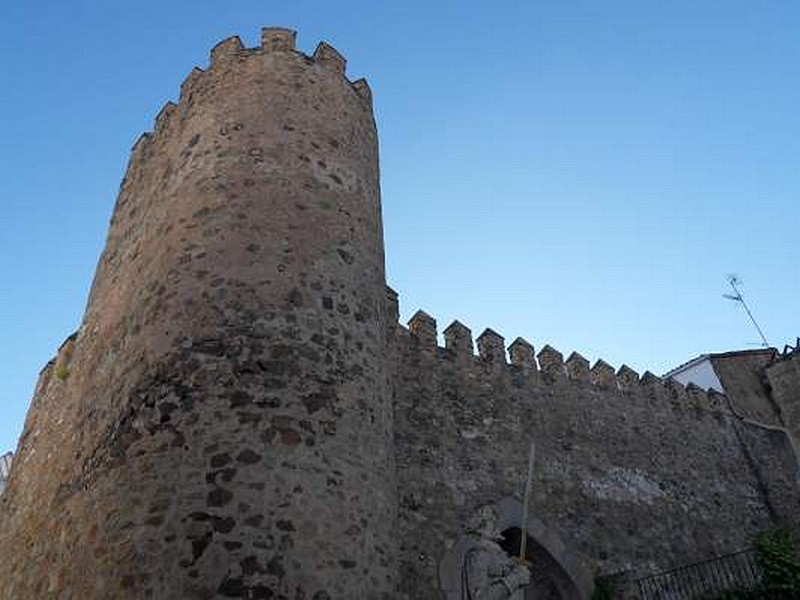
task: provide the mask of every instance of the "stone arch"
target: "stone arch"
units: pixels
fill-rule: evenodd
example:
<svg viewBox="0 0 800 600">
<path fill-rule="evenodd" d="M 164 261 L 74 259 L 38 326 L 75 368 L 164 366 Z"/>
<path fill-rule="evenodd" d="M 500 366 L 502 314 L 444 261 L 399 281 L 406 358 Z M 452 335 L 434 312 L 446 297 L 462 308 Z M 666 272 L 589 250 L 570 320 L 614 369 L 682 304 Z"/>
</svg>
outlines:
<svg viewBox="0 0 800 600">
<path fill-rule="evenodd" d="M 529 514 L 527 519 L 528 555 L 532 557 L 534 565 L 540 565 L 539 569 L 533 568 L 531 584 L 525 593 L 525 600 L 590 600 L 593 589 L 593 577 L 591 572 L 575 554 L 571 552 L 554 529 L 535 516 Z M 511 497 L 506 497 L 494 505 L 500 520 L 499 529 L 505 532 L 509 551 L 519 547 L 520 533 L 523 517 L 523 507 L 521 502 Z"/>
</svg>

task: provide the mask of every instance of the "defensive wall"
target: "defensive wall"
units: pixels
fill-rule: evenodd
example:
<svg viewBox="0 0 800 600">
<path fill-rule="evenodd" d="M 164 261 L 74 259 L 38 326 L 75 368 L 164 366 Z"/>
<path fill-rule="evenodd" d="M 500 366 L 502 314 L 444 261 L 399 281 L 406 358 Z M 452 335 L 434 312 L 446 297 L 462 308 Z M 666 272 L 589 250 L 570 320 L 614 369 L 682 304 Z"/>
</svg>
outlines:
<svg viewBox="0 0 800 600">
<path fill-rule="evenodd" d="M 529 529 L 537 531 L 548 555 L 558 558 L 552 577 L 562 571 L 578 582 L 585 572 L 609 574 L 627 570 L 630 578 L 745 548 L 754 534 L 782 522 L 798 523 L 798 463 L 792 441 L 785 430 L 762 426 L 733 411 L 727 397 L 644 373 L 641 377 L 626 365 L 616 370 L 600 359 L 593 366 L 575 351 L 566 358 L 548 345 L 536 353 L 532 345 L 518 337 L 506 350 L 503 337 L 488 328 L 477 339 L 478 354 L 474 356 L 471 330 L 457 321 L 444 330 L 445 347 L 437 346 L 436 320 L 419 311 L 406 327 L 396 326 L 393 353 L 395 380 L 395 434 L 398 476 L 401 577 L 405 598 L 434 598 L 442 560 L 464 534 L 464 526 L 481 506 L 506 498 L 521 498 L 527 470 L 528 444 L 535 440 L 537 458 Z"/>
<path fill-rule="evenodd" d="M 178 103 L 168 103 L 133 148 L 79 332 L 67 339 L 40 375 L 0 508 L 0 598 L 223 598 L 321 600 L 448 599 L 458 573 L 457 549 L 478 509 L 493 504 L 508 528 L 522 526 L 521 500 L 529 443 L 535 441 L 538 456 L 528 528 L 536 557 L 538 584 L 564 598 L 587 598 L 594 574 L 620 571 L 645 572 L 742 548 L 756 532 L 798 516 L 797 457 L 783 425 L 758 422 L 756 394 L 741 412 L 728 397 L 597 362 L 516 340 L 506 350 L 504 338 L 489 329 L 478 337 L 476 357 L 470 329 L 456 321 L 444 330 L 445 347 L 438 346 L 435 320 L 420 311 L 405 328 L 397 323 L 397 297 L 385 283 L 376 133 L 368 84 L 345 78 L 345 59 L 324 42 L 309 57 L 295 49 L 295 32 L 267 27 L 258 48 L 245 48 L 235 36 L 214 47 L 209 69 L 195 69 L 183 82 Z M 784 422 L 797 423 L 798 360 L 790 357 L 769 367 L 769 384 Z M 747 376 L 742 388 L 757 389 Z"/>
</svg>

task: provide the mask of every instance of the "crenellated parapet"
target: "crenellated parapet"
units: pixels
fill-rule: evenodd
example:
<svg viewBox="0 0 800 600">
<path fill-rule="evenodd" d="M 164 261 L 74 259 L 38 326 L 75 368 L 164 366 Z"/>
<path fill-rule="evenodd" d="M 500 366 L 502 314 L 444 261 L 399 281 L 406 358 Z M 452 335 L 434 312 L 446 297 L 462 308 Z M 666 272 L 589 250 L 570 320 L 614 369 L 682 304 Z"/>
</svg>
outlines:
<svg viewBox="0 0 800 600">
<path fill-rule="evenodd" d="M 415 350 L 448 362 L 459 369 L 478 369 L 473 377 L 494 376 L 499 373 L 524 374 L 528 385 L 572 385 L 625 396 L 635 396 L 655 408 L 659 406 L 680 410 L 692 408 L 702 411 L 729 412 L 724 396 L 712 390 L 704 390 L 693 384 L 685 386 L 673 378 L 664 379 L 647 370 L 641 375 L 625 363 L 617 369 L 601 358 L 592 363 L 577 351 L 570 352 L 566 360 L 562 352 L 546 343 L 537 353 L 533 344 L 518 336 L 506 348 L 505 337 L 488 327 L 473 341 L 472 330 L 459 320 L 455 320 L 443 330 L 444 348 L 438 347 L 436 319 L 420 309 L 409 320 L 407 329 L 398 325 L 397 332 L 405 332 L 405 338 L 412 340 Z M 389 314 L 397 314 L 397 294 L 388 287 Z"/>
<path fill-rule="evenodd" d="M 517 338 L 507 347 L 504 335 L 486 327 L 474 342 L 471 328 L 457 320 L 445 328 L 440 346 L 436 318 L 420 310 L 402 327 L 397 293 L 386 285 L 377 136 L 369 84 L 346 78 L 346 59 L 324 41 L 309 55 L 297 50 L 294 30 L 269 26 L 254 49 L 234 35 L 213 47 L 207 69 L 195 68 L 134 146 L 81 326 L 42 371 L 15 458 L 14 473 L 0 503 L 0 598 L 41 598 L 54 591 L 69 598 L 422 598 L 451 596 L 463 587 L 468 525 L 494 507 L 505 527 L 520 526 L 533 537 L 534 562 L 565 597 L 588 598 L 592 576 L 578 564 L 585 557 L 598 574 L 734 550 L 754 532 L 786 515 L 797 521 L 796 452 L 786 431 L 737 414 L 733 389 L 723 395 L 600 360 Z M 799 365 L 797 347 L 767 374 L 783 417 L 791 420 Z M 527 514 L 520 497 L 527 472 L 534 476 Z M 531 441 L 535 442 L 535 472 L 530 471 Z M 0 455 L 0 492 L 7 473 Z"/>
<path fill-rule="evenodd" d="M 350 82 L 346 77 L 346 59 L 337 49 L 325 42 L 320 42 L 311 55 L 306 55 L 296 48 L 297 33 L 293 30 L 279 27 L 267 27 L 262 29 L 260 46 L 248 49 L 237 35 L 220 41 L 210 51 L 208 68 L 193 68 L 181 85 L 178 102 L 169 101 L 162 107 L 155 119 L 153 131 L 142 134 L 133 145 L 132 150 L 131 161 L 144 156 L 146 149 L 160 138 L 166 135 L 185 118 L 187 111 L 191 110 L 200 92 L 205 90 L 219 72 L 240 68 L 241 63 L 248 61 L 268 61 L 277 59 L 281 56 L 292 55 L 301 58 L 316 68 L 336 73 L 342 77 L 368 110 L 372 108 L 372 92 L 368 83 L 363 77 Z"/>
</svg>

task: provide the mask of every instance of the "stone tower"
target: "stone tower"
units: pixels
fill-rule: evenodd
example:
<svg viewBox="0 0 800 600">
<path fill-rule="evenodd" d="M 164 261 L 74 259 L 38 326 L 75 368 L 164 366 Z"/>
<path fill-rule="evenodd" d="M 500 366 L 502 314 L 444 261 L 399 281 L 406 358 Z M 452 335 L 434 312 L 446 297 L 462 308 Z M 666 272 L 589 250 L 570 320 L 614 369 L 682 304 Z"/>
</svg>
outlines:
<svg viewBox="0 0 800 600">
<path fill-rule="evenodd" d="M 295 32 L 273 27 L 263 31 L 261 47 L 246 50 L 235 36 L 214 47 L 209 70 L 195 69 L 182 85 L 178 104 L 168 103 L 157 117 L 155 129 L 137 142 L 124 178 L 82 326 L 41 374 L 9 486 L 0 503 L 0 590 L 2 598 L 268 598 L 307 599 L 392 597 L 396 582 L 393 544 L 396 508 L 387 348 L 388 333 L 376 133 L 368 85 L 345 79 L 345 59 L 323 42 L 310 58 L 294 49 Z"/>
</svg>

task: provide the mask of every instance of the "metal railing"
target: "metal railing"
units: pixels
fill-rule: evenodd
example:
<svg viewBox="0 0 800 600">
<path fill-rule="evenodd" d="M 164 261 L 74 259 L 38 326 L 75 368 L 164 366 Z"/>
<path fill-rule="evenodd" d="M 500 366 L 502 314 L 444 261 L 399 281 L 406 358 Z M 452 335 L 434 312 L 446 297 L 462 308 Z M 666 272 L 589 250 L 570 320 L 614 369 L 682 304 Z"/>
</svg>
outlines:
<svg viewBox="0 0 800 600">
<path fill-rule="evenodd" d="M 729 590 L 751 589 L 761 584 L 762 576 L 753 548 L 688 565 L 639 579 L 635 583 L 641 600 L 695 600 L 713 596 Z"/>
</svg>

